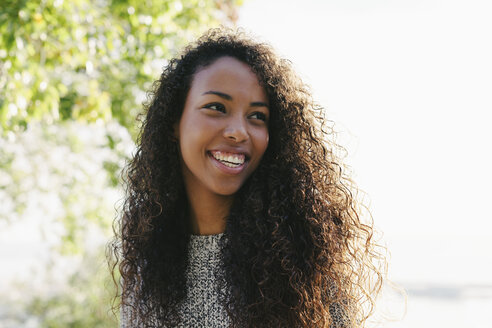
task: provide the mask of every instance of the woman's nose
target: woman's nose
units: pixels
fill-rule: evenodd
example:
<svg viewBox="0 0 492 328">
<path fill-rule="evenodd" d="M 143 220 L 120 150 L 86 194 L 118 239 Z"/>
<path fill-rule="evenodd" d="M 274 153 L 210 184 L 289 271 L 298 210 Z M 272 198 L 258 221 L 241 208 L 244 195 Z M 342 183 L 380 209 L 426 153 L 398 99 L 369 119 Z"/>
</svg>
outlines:
<svg viewBox="0 0 492 328">
<path fill-rule="evenodd" d="M 249 137 L 246 127 L 246 122 L 244 122 L 244 119 L 240 118 L 236 118 L 229 120 L 229 121 L 224 131 L 224 136 L 226 139 L 233 140 L 238 143 L 246 141 Z"/>
</svg>

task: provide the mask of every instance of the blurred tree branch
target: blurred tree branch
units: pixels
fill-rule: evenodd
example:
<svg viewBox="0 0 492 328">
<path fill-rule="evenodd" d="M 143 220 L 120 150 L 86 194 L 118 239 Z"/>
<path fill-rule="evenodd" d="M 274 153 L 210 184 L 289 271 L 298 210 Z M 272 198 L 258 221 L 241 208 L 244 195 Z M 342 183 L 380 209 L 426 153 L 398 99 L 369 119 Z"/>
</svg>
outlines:
<svg viewBox="0 0 492 328">
<path fill-rule="evenodd" d="M 145 92 L 159 75 L 168 58 L 193 38 L 210 27 L 221 24 L 234 25 L 237 15 L 237 7 L 242 0 L 100 0 L 96 1 L 88 0 L 67 1 L 61 0 L 4 0 L 0 10 L 0 126 L 4 132 L 23 130 L 30 121 L 41 120 L 49 124 L 63 120 L 77 120 L 86 122 L 107 121 L 114 118 L 135 137 L 137 132 L 135 117 L 145 99 Z"/>
</svg>

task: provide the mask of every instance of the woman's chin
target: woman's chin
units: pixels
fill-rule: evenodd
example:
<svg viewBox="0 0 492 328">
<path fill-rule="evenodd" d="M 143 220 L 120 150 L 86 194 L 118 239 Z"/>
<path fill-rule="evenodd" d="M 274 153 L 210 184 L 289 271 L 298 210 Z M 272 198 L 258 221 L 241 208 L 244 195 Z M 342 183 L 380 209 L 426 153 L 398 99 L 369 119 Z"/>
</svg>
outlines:
<svg viewBox="0 0 492 328">
<path fill-rule="evenodd" d="M 237 193 L 241 186 L 233 185 L 230 185 L 226 186 L 216 186 L 216 188 L 214 188 L 214 192 L 218 195 L 226 197 L 229 196 L 233 196 Z"/>
</svg>

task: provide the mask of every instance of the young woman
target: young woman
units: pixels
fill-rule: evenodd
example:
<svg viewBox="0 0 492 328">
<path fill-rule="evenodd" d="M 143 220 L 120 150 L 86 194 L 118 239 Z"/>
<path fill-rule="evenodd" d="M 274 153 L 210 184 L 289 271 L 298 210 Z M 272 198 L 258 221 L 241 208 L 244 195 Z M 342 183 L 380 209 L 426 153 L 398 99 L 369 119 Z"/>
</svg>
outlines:
<svg viewBox="0 0 492 328">
<path fill-rule="evenodd" d="M 308 90 L 292 71 L 288 61 L 279 58 L 268 45 L 256 43 L 239 32 L 211 30 L 169 63 L 155 85 L 140 135 L 136 154 L 127 168 L 127 195 L 122 220 L 114 248 L 121 277 L 122 327 L 362 327 L 381 285 L 382 274 L 373 263 L 378 258 L 372 239 L 372 227 L 361 222 L 358 202 L 353 195 L 356 190 L 342 171 L 343 166 L 335 151 L 337 147 L 324 127 L 322 110 L 314 104 Z"/>
</svg>

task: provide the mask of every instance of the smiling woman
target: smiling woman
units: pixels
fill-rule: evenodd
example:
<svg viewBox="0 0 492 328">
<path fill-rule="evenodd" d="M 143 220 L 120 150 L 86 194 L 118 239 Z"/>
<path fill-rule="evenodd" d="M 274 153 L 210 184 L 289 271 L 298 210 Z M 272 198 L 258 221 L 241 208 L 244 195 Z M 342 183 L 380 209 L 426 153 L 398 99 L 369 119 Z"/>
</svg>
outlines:
<svg viewBox="0 0 492 328">
<path fill-rule="evenodd" d="M 111 262 L 121 275 L 121 327 L 363 327 L 380 287 L 383 274 L 377 265 L 379 257 L 372 240 L 373 228 L 361 221 L 358 202 L 352 195 L 357 191 L 349 178 L 342 173 L 343 165 L 333 150 L 338 147 L 330 138 L 323 123 L 321 109 L 315 106 L 307 89 L 292 71 L 288 61 L 280 59 L 269 46 L 255 42 L 240 32 L 211 30 L 168 64 L 156 85 L 146 112 L 137 152 L 127 168 L 127 195 L 121 221 L 112 248 L 115 259 Z"/>
</svg>

